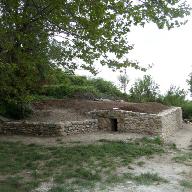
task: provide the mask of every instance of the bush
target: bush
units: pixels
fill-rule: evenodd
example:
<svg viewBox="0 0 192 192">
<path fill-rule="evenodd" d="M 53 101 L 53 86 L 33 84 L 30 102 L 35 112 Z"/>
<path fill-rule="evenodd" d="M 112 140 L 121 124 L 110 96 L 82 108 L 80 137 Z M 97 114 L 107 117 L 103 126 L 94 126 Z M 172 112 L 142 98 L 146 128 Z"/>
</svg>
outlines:
<svg viewBox="0 0 192 192">
<path fill-rule="evenodd" d="M 30 106 L 31 105 L 26 103 L 20 102 L 21 103 L 15 102 L 8 102 L 6 103 L 2 103 L 1 105 L 3 109 L 1 114 L 7 117 L 15 119 L 22 119 L 29 116 L 32 112 L 32 110 Z"/>
<path fill-rule="evenodd" d="M 186 101 L 186 94 L 187 94 L 185 90 L 178 87 L 172 86 L 170 88 L 165 95 L 166 96 L 161 96 L 159 99 L 160 102 L 166 105 L 171 106 L 181 107 L 182 108 L 183 118 L 186 119 L 191 119 L 192 117 L 192 102 Z"/>
<path fill-rule="evenodd" d="M 86 86 L 90 83 L 89 82 L 85 76 L 70 75 L 67 76 L 67 77 L 69 80 L 71 85 L 80 86 Z"/>
<path fill-rule="evenodd" d="M 68 74 L 60 70 L 56 70 L 54 71 L 55 77 L 55 81 L 52 83 L 56 83 L 55 84 L 43 86 L 42 90 L 41 90 L 36 94 L 44 95 L 49 97 L 51 96 L 52 97 L 61 99 L 67 97 L 75 97 L 89 99 L 99 98 L 114 99 L 127 99 L 127 94 L 122 93 L 112 82 L 106 81 L 100 78 L 96 79 L 88 79 L 84 76 L 77 76 L 73 74 Z"/>
<path fill-rule="evenodd" d="M 186 91 L 185 93 L 184 89 L 180 89 L 179 87 L 171 86 L 170 88 L 162 99 L 162 102 L 167 105 L 174 106 L 180 106 L 180 107 L 184 105 L 186 102 L 185 103 Z"/>
<path fill-rule="evenodd" d="M 24 117 L 29 115 L 31 112 L 30 108 L 28 104 L 29 103 L 29 99 L 30 91 L 36 87 L 39 87 L 39 83 L 37 83 L 38 77 L 37 79 L 36 72 L 33 67 L 33 66 L 24 65 L 23 63 L 18 65 L 11 63 L 13 64 L 7 63 L 2 63 L 0 60 L 0 114 L 9 117 L 17 119 L 20 119 Z"/>
<path fill-rule="evenodd" d="M 99 97 L 99 92 L 94 88 L 96 87 L 90 86 L 70 86 L 71 91 L 71 95 L 68 96 L 73 97 L 85 99 L 93 99 Z"/>
<path fill-rule="evenodd" d="M 192 102 L 187 102 L 180 107 L 182 107 L 183 117 L 185 119 L 192 119 Z"/>
<path fill-rule="evenodd" d="M 92 79 L 88 81 L 90 81 L 89 84 L 93 86 L 97 89 L 100 94 L 100 95 L 102 98 L 115 99 L 127 99 L 127 94 L 123 93 L 114 85 L 113 84 L 112 82 L 106 81 L 100 78 L 96 79 Z"/>
<path fill-rule="evenodd" d="M 133 86 L 130 90 L 130 95 L 129 97 L 131 101 L 136 102 L 152 102 L 157 100 L 159 95 L 159 85 L 157 85 L 149 75 L 146 75 L 142 78 L 144 79 L 139 79 L 135 82 Z"/>
<path fill-rule="evenodd" d="M 60 99 L 68 96 L 69 94 L 70 96 L 70 90 L 69 86 L 63 85 L 45 85 L 47 86 L 43 86 L 41 92 L 41 94 L 46 96 L 50 96 Z"/>
<path fill-rule="evenodd" d="M 79 97 L 82 97 L 83 95 L 87 96 L 91 95 L 97 97 L 99 94 L 97 90 L 92 86 L 84 86 L 66 85 L 50 85 L 48 86 L 44 86 L 42 90 L 42 94 L 48 96 L 54 97 L 60 99 L 67 97 L 74 97 L 79 95 Z"/>
</svg>

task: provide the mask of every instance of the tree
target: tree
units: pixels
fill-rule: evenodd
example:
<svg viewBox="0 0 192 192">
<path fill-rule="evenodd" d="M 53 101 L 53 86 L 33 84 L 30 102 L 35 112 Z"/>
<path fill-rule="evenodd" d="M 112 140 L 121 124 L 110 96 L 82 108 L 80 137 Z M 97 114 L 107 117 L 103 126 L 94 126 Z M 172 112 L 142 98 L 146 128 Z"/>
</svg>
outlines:
<svg viewBox="0 0 192 192">
<path fill-rule="evenodd" d="M 78 67 L 94 71 L 93 62 L 99 59 L 102 65 L 108 64 L 109 68 L 119 68 L 123 66 L 131 66 L 139 68 L 138 64 L 125 60 L 121 63 L 118 59 L 122 59 L 133 47 L 128 43 L 126 35 L 129 32 L 132 25 L 140 25 L 144 26 L 146 22 L 152 21 L 160 28 L 168 27 L 169 29 L 175 26 L 179 26 L 184 23 L 178 21 L 178 18 L 189 15 L 190 9 L 188 5 L 180 0 L 172 0 L 168 1 L 158 0 L 146 0 L 135 2 L 127 0 L 105 0 L 98 0 L 94 1 L 80 0 L 78 1 L 70 0 L 0 0 L 0 23 L 1 27 L 0 34 L 0 38 L 1 62 L 5 63 L 39 63 L 43 64 L 48 63 L 61 65 L 66 68 L 76 69 Z M 110 52 L 116 54 L 117 60 L 112 60 L 107 54 Z M 80 66 L 78 59 L 83 61 Z M 60 36 L 61 41 L 55 37 Z M 75 59 L 77 60 L 75 64 Z"/>
<path fill-rule="evenodd" d="M 189 86 L 189 90 L 192 97 L 192 73 L 189 74 L 189 79 L 187 79 L 187 82 Z"/>
<path fill-rule="evenodd" d="M 119 75 L 118 77 L 118 81 L 119 79 L 121 89 L 124 91 L 125 94 L 127 90 L 127 86 L 129 82 L 129 78 L 127 74 L 127 70 L 128 69 L 124 68 L 124 73 Z"/>
<path fill-rule="evenodd" d="M 129 66 L 144 70 L 143 68 L 139 67 L 138 63 L 127 60 L 125 55 L 134 47 L 128 43 L 127 34 L 133 25 L 145 25 L 145 23 L 152 21 L 160 28 L 166 27 L 169 29 L 173 27 L 182 25 L 184 21 L 180 23 L 179 18 L 183 17 L 190 14 L 190 6 L 180 0 L 171 0 L 167 1 L 159 0 L 146 0 L 140 1 L 118 0 L 97 0 L 93 1 L 89 0 L 16 0 L 0 0 L 0 62 L 1 68 L 7 69 L 11 74 L 12 80 L 4 81 L 4 73 L 0 73 L 4 82 L 2 82 L 0 89 L 0 101 L 6 101 L 12 98 L 19 101 L 26 97 L 28 92 L 45 82 L 50 70 L 56 66 L 63 66 L 64 69 L 73 70 L 81 68 L 95 72 L 94 61 L 99 61 L 102 65 L 106 65 L 114 70 L 123 67 Z M 112 59 L 109 53 L 113 53 L 117 58 Z M 4 90 L 4 86 L 9 87 L 8 94 Z"/>
<path fill-rule="evenodd" d="M 184 89 L 182 89 L 179 87 L 178 87 L 171 85 L 169 89 L 163 98 L 163 103 L 167 104 L 165 105 L 178 106 L 182 106 L 185 102 L 185 100 L 187 93 Z"/>
<path fill-rule="evenodd" d="M 153 81 L 152 77 L 148 75 L 144 75 L 143 79 L 139 79 L 135 82 L 133 86 L 130 90 L 130 98 L 132 101 L 139 102 L 149 102 L 156 101 L 159 95 L 159 85 L 158 85 Z"/>
</svg>

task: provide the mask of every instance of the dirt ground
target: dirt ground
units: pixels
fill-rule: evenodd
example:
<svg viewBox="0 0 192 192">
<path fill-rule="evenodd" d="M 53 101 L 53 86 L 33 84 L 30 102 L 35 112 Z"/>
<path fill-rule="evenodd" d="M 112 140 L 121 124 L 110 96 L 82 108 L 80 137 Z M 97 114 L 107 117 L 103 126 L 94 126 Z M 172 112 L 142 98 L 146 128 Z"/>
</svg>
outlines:
<svg viewBox="0 0 192 192">
<path fill-rule="evenodd" d="M 29 117 L 24 120 L 26 120 L 30 122 L 54 122 L 52 123 L 56 122 L 59 123 L 57 122 L 74 121 L 80 121 L 88 119 L 90 119 L 90 116 L 87 115 L 82 113 L 79 113 L 73 109 L 62 109 L 52 108 L 52 109 L 34 110 L 33 114 Z"/>
<path fill-rule="evenodd" d="M 117 108 L 121 109 L 126 110 L 137 112 L 150 113 L 158 113 L 168 108 L 168 107 L 162 104 L 153 102 L 145 103 L 130 103 L 122 101 L 113 101 L 109 100 L 99 101 L 86 100 L 70 99 L 64 99 L 60 100 L 56 99 L 58 100 L 48 100 L 34 103 L 33 105 L 35 109 L 50 109 L 54 108 L 65 109 L 73 109 L 82 113 L 87 112 L 94 110 L 109 109 Z"/>
<path fill-rule="evenodd" d="M 58 100 L 49 100 L 33 103 L 33 105 L 34 113 L 28 118 L 26 120 L 34 122 L 36 121 L 45 122 L 53 122 L 74 121 L 83 120 L 91 118 L 86 113 L 94 110 L 111 109 L 116 108 L 124 110 L 137 112 L 148 113 L 158 113 L 168 108 L 168 107 L 158 103 L 130 103 L 122 101 L 113 101 L 109 100 L 101 101 L 81 100 L 75 99 L 60 100 L 56 99 Z"/>
<path fill-rule="evenodd" d="M 50 146 L 58 145 L 62 145 L 83 144 L 90 144 L 97 143 L 99 139 L 100 140 L 104 139 L 109 140 L 117 140 L 126 141 L 132 139 L 141 138 L 145 136 L 146 135 L 141 134 L 129 133 L 122 133 L 110 132 L 112 133 L 104 132 L 98 132 L 94 133 L 90 133 L 73 135 L 58 137 L 44 137 L 28 136 L 10 135 L 12 136 L 0 135 L 0 140 L 3 141 L 21 142 L 25 144 L 30 144 L 34 143 L 36 144 Z M 177 147 L 178 149 L 183 150 L 187 150 L 191 147 L 192 143 L 192 125 L 190 124 L 183 124 L 183 125 L 182 129 L 179 129 L 174 135 L 170 136 L 167 142 L 168 144 L 170 143 L 174 143 Z"/>
<path fill-rule="evenodd" d="M 152 185 L 147 186 L 145 185 L 136 185 L 132 182 L 126 182 L 128 183 L 118 185 L 107 189 L 108 192 L 161 192 L 192 192 L 192 189 L 183 188 L 179 183 L 183 180 L 187 180 L 191 181 L 192 179 L 192 167 L 181 164 L 176 163 L 172 160 L 175 156 L 177 154 L 170 152 L 169 154 L 165 153 L 167 154 L 161 156 L 157 155 L 150 159 L 142 158 L 140 159 L 132 165 L 132 172 L 136 175 L 138 175 L 142 173 L 152 173 L 157 174 L 162 177 L 168 181 L 168 183 Z M 142 161 L 146 163 L 142 166 L 137 166 L 137 162 Z"/>
<path fill-rule="evenodd" d="M 192 147 L 192 124 L 183 124 L 183 128 L 178 130 L 174 135 L 170 136 L 169 141 L 169 142 L 174 143 L 176 144 L 179 149 L 184 149 L 184 150 L 188 149 Z"/>
<path fill-rule="evenodd" d="M 172 159 L 182 151 L 191 152 L 192 138 L 192 124 L 183 124 L 183 128 L 179 130 L 176 134 L 171 136 L 168 141 L 168 143 L 175 143 L 178 149 L 177 151 L 172 150 L 168 151 L 164 154 L 160 155 L 155 155 L 150 158 L 146 158 L 142 157 L 132 164 L 128 171 L 130 171 L 135 175 L 143 173 L 157 173 L 161 177 L 165 178 L 169 183 L 158 184 L 146 186 L 147 185 L 138 185 L 131 181 L 127 181 L 126 183 L 120 184 L 106 188 L 103 192 L 192 192 L 192 189 L 182 187 L 179 183 L 184 180 L 192 181 L 192 166 L 184 164 L 177 163 Z M 33 143 L 43 145 L 59 145 L 68 146 L 95 143 L 102 139 L 113 140 L 123 140 L 125 141 L 131 139 L 143 137 L 143 135 L 125 133 L 121 134 L 117 133 L 91 133 L 93 134 L 77 135 L 65 137 L 46 138 L 38 137 L 14 136 L 0 136 L 0 140 L 5 141 L 9 141 L 22 142 L 28 144 Z M 46 192 L 51 188 L 51 183 L 44 183 L 35 192 Z M 137 163 L 141 161 L 145 162 L 143 166 L 139 166 Z M 100 189 L 95 189 L 94 192 L 100 192 Z M 123 169 L 119 172 L 126 172 L 126 169 Z"/>
</svg>

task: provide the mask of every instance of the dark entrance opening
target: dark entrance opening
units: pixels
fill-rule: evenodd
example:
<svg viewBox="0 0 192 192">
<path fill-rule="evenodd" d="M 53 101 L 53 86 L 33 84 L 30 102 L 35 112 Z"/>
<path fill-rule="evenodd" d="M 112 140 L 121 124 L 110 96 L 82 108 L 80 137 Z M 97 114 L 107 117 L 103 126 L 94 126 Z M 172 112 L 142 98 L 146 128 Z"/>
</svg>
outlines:
<svg viewBox="0 0 192 192">
<path fill-rule="evenodd" d="M 111 129 L 112 131 L 117 132 L 118 130 L 118 125 L 117 127 L 118 124 L 117 119 L 113 118 L 110 119 L 111 123 Z"/>
</svg>

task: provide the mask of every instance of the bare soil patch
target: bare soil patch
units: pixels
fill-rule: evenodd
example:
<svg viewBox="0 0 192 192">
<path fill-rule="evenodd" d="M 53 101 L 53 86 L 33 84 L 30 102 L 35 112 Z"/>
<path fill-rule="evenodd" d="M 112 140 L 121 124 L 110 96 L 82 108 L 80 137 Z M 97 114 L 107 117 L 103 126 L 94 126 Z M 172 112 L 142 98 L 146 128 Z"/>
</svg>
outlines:
<svg viewBox="0 0 192 192">
<path fill-rule="evenodd" d="M 177 130 L 176 133 L 169 137 L 169 142 L 174 143 L 176 144 L 177 148 L 182 149 L 190 149 L 192 146 L 192 125 L 190 124 L 188 124 L 184 123 L 181 129 Z"/>
<path fill-rule="evenodd" d="M 65 109 L 73 109 L 82 113 L 87 112 L 94 110 L 109 110 L 114 108 L 118 108 L 124 110 L 136 112 L 151 113 L 158 113 L 164 110 L 168 109 L 168 107 L 162 104 L 154 102 L 144 103 L 130 103 L 122 101 L 94 101 L 88 100 L 68 99 L 63 99 L 61 100 L 49 100 L 33 103 L 34 108 L 42 110 L 43 109 L 50 109 L 54 108 Z"/>
<path fill-rule="evenodd" d="M 74 121 L 82 121 L 90 118 L 89 116 L 85 114 L 79 113 L 76 111 L 72 109 L 59 109 L 51 108 L 53 109 L 49 109 L 37 110 L 35 109 L 33 113 L 30 117 L 26 118 L 27 121 L 32 122 L 48 122 L 52 123 L 57 122 Z"/>
<path fill-rule="evenodd" d="M 3 141 L 21 142 L 25 144 L 36 144 L 50 146 L 54 146 L 59 144 L 63 145 L 82 144 L 91 144 L 96 143 L 100 140 L 113 140 L 113 141 L 117 140 L 126 141 L 132 139 L 141 138 L 145 136 L 146 135 L 141 134 L 129 133 L 116 133 L 112 132 L 110 133 L 102 132 L 99 132 L 95 133 L 89 133 L 83 134 L 71 135 L 60 137 L 35 137 L 31 136 L 13 135 L 10 136 L 6 135 L 0 135 L 0 140 Z M 174 143 L 178 149 L 182 149 L 186 150 L 191 149 L 192 141 L 192 125 L 183 123 L 183 128 L 177 131 L 174 135 L 170 136 L 167 142 L 170 143 Z"/>
<path fill-rule="evenodd" d="M 128 181 L 127 182 L 123 184 L 119 184 L 113 187 L 108 188 L 106 191 L 109 192 L 162 192 L 191 192 L 192 190 L 188 188 L 181 186 L 181 181 L 188 179 L 188 175 L 191 173 L 192 169 L 190 166 L 185 166 L 187 165 L 175 163 L 173 159 L 176 154 L 172 151 L 167 153 L 160 156 L 156 155 L 149 159 L 144 157 L 141 158 L 133 164 L 131 165 L 132 169 L 131 172 L 137 175 L 141 174 L 142 173 L 156 173 L 161 177 L 165 178 L 168 182 L 166 183 L 157 183 L 154 185 L 136 185 L 135 183 Z M 138 167 L 137 162 L 141 161 L 145 163 L 144 164 L 143 166 L 139 166 Z"/>
<path fill-rule="evenodd" d="M 91 118 L 87 115 L 87 111 L 88 112 L 96 110 L 111 110 L 114 108 L 122 109 L 123 110 L 136 112 L 147 113 L 158 113 L 164 110 L 168 109 L 168 107 L 158 103 L 130 103 L 122 101 L 95 101 L 79 99 L 64 99 L 60 100 L 56 99 L 58 100 L 49 100 L 38 102 L 33 103 L 33 107 L 34 111 L 33 115 L 29 118 L 25 119 L 32 122 L 40 121 L 38 122 L 53 122 L 74 121 L 79 121 Z"/>
</svg>

